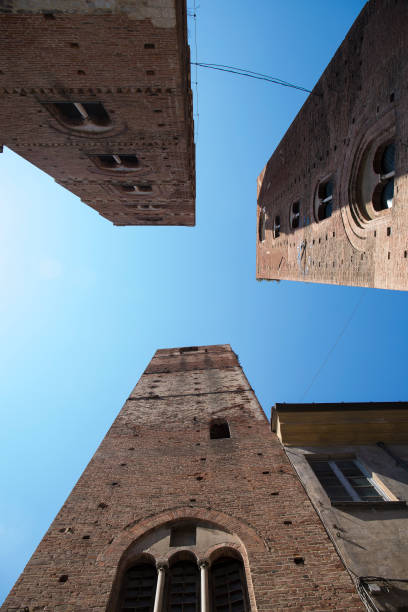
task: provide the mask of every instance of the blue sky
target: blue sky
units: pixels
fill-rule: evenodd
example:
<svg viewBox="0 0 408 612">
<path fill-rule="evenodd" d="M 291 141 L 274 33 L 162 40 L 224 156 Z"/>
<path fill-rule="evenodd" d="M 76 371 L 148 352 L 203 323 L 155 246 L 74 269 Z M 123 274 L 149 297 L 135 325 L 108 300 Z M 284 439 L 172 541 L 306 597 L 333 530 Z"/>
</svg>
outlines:
<svg viewBox="0 0 408 612">
<path fill-rule="evenodd" d="M 256 215 L 256 178 L 308 95 L 258 81 L 198 68 L 197 201 L 197 226 L 193 228 L 115 228 L 44 174 L 8 150 L 0 156 L 2 184 L 2 221 L 0 227 L 0 353 L 2 424 L 0 439 L 2 497 L 0 501 L 0 601 L 6 596 L 157 348 L 203 344 L 231 343 L 267 415 L 274 402 L 407 400 L 408 390 L 405 362 L 408 297 L 405 293 L 286 282 L 256 282 L 255 277 Z M 286 0 L 231 1 L 197 0 L 198 60 L 233 65 L 269 74 L 312 88 L 364 4 L 363 0 Z M 357 303 L 357 310 L 337 345 L 332 349 Z M 306 395 L 306 391 L 331 350 L 330 357 Z M 190 23 L 190 39 L 193 44 L 194 23 Z"/>
</svg>

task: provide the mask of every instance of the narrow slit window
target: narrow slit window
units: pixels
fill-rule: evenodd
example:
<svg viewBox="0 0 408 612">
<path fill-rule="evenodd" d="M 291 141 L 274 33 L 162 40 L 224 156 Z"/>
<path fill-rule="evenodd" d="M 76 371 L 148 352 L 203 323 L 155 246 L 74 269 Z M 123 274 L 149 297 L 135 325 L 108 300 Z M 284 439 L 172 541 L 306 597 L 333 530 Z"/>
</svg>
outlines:
<svg viewBox="0 0 408 612">
<path fill-rule="evenodd" d="M 280 227 L 281 229 L 280 220 L 280 216 L 278 215 L 276 215 L 274 219 L 273 231 L 273 235 L 275 239 L 279 237 L 280 235 Z"/>
<path fill-rule="evenodd" d="M 258 226 L 258 240 L 262 243 L 265 239 L 266 219 L 265 209 L 261 209 L 259 217 Z"/>
</svg>

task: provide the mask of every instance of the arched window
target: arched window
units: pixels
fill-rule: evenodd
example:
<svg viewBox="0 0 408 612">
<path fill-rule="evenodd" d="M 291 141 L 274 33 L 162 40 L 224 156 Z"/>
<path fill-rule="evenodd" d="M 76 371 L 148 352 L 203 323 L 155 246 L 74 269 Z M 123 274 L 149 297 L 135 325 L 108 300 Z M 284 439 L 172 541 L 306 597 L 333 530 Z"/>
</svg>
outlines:
<svg viewBox="0 0 408 612">
<path fill-rule="evenodd" d="M 333 199 L 334 183 L 332 178 L 322 181 L 319 185 L 317 189 L 315 201 L 315 216 L 317 221 L 319 222 L 332 216 L 333 208 Z"/>
<path fill-rule="evenodd" d="M 118 612 L 152 612 L 154 608 L 154 603 L 156 591 L 157 575 L 156 568 L 152 565 L 144 563 L 133 566 L 125 573 L 120 594 Z"/>
<path fill-rule="evenodd" d="M 200 576 L 197 564 L 193 561 L 178 561 L 168 569 L 166 592 L 166 599 L 165 612 L 199 612 L 200 608 Z"/>
<path fill-rule="evenodd" d="M 99 155 L 94 155 L 90 156 L 96 165 L 102 169 L 117 172 L 128 172 L 139 168 L 140 164 L 138 157 L 132 154 L 101 154 Z"/>
<path fill-rule="evenodd" d="M 377 151 L 374 158 L 374 172 L 378 175 L 379 182 L 374 191 L 372 199 L 374 209 L 378 212 L 392 208 L 393 203 L 394 191 L 395 163 L 395 142 L 391 142 L 385 145 L 380 146 Z"/>
<path fill-rule="evenodd" d="M 110 129 L 111 125 L 110 117 L 103 104 L 99 102 L 64 102 L 45 103 L 46 108 L 64 125 L 71 129 L 89 132 L 98 132 Z"/>
<path fill-rule="evenodd" d="M 212 612 L 249 612 L 250 609 L 244 569 L 242 561 L 235 558 L 226 557 L 222 557 L 212 564 L 210 571 L 211 606 Z"/>
<path fill-rule="evenodd" d="M 228 424 L 226 421 L 216 421 L 210 424 L 210 439 L 230 438 L 230 432 Z"/>
<path fill-rule="evenodd" d="M 358 168 L 351 180 L 351 191 L 352 197 L 351 210 L 356 223 L 361 226 L 368 221 L 378 218 L 388 213 L 393 206 L 394 196 L 394 183 L 396 172 L 396 166 L 395 162 L 396 150 L 395 141 L 388 139 L 381 142 L 378 138 L 367 146 L 359 161 L 357 159 Z"/>
<path fill-rule="evenodd" d="M 290 225 L 292 229 L 295 229 L 300 227 L 300 202 L 298 201 L 292 204 L 290 212 Z"/>
</svg>

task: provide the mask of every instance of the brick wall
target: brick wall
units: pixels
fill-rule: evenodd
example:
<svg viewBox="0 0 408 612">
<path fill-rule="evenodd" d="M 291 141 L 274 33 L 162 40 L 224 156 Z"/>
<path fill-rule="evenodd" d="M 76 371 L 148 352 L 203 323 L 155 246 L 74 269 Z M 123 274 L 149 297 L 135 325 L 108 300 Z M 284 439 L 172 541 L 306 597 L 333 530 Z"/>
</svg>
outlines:
<svg viewBox="0 0 408 612">
<path fill-rule="evenodd" d="M 146 2 L 140 8 L 131 3 L 104 2 L 105 10 L 97 10 L 91 2 L 33 2 L 16 0 L 0 6 L 0 121 L 1 143 L 39 167 L 116 225 L 195 225 L 195 177 L 192 109 L 185 4 L 184 0 L 169 0 L 156 7 Z M 69 128 L 50 112 L 45 103 L 66 102 L 101 102 L 112 120 L 107 130 L 92 134 Z M 97 167 L 97 155 L 136 155 L 140 163 L 135 170 L 120 171 Z M 146 185 L 149 191 L 123 191 L 121 186 Z"/>
<path fill-rule="evenodd" d="M 133 541 L 150 530 L 169 521 L 185 517 L 213 522 L 239 537 L 245 548 L 244 558 L 253 610 L 362 610 L 361 604 L 353 586 L 277 439 L 273 434 L 252 390 L 229 345 L 203 347 L 185 352 L 175 349 L 158 351 L 138 383 L 1 609 L 8 612 L 24 609 L 58 612 L 101 611 L 106 609 L 120 559 Z M 228 419 L 231 435 L 229 439 L 209 439 L 209 425 L 211 418 Z M 301 563 L 293 562 L 296 556 L 301 557 Z M 68 578 L 60 583 L 61 575 Z"/>
<path fill-rule="evenodd" d="M 282 279 L 407 290 L 408 286 L 408 178 L 408 90 L 406 86 L 408 75 L 408 4 L 403 0 L 372 0 L 366 5 L 258 179 L 258 229 L 262 208 L 265 215 L 265 240 L 257 238 L 257 279 Z M 393 207 L 368 219 L 362 218 L 357 209 L 361 162 L 371 143 L 385 141 L 391 137 L 396 147 L 396 175 Z M 333 179 L 333 215 L 319 222 L 316 217 L 315 200 L 318 185 L 329 177 Z M 291 228 L 290 209 L 294 202 L 300 202 L 300 228 Z M 280 236 L 275 239 L 273 229 L 275 216 L 280 216 Z"/>
</svg>

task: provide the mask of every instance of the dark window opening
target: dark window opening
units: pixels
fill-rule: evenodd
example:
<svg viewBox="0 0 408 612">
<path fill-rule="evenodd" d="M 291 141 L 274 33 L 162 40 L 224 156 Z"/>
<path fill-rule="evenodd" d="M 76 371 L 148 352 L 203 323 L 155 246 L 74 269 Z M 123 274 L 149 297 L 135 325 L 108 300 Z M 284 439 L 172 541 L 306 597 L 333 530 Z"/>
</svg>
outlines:
<svg viewBox="0 0 408 612">
<path fill-rule="evenodd" d="M 377 212 L 390 209 L 393 205 L 394 191 L 395 163 L 395 143 L 393 142 L 379 148 L 374 158 L 374 171 L 379 174 L 380 182 L 374 191 L 373 198 L 373 207 Z"/>
<path fill-rule="evenodd" d="M 327 218 L 331 217 L 333 210 L 333 191 L 334 187 L 333 180 L 329 178 L 329 180 L 320 184 L 318 190 L 318 195 L 319 203 L 317 213 L 318 222 Z"/>
<path fill-rule="evenodd" d="M 276 215 L 274 221 L 273 231 L 273 235 L 275 239 L 279 237 L 280 235 L 280 216 L 278 215 Z"/>
<path fill-rule="evenodd" d="M 260 242 L 263 242 L 265 239 L 266 218 L 265 212 L 263 209 L 260 212 L 258 226 L 258 238 Z"/>
<path fill-rule="evenodd" d="M 215 439 L 230 438 L 230 432 L 229 427 L 227 422 L 216 422 L 211 424 L 210 429 L 210 439 Z"/>
<path fill-rule="evenodd" d="M 104 154 L 95 156 L 99 166 L 105 169 L 114 170 L 130 170 L 138 168 L 140 164 L 138 159 L 136 155 L 108 154 Z"/>
<path fill-rule="evenodd" d="M 357 501 L 371 502 L 374 501 L 384 501 L 384 497 L 376 488 L 369 477 L 365 474 L 356 460 L 352 459 L 338 459 L 334 460 L 311 460 L 310 464 L 315 474 L 328 496 L 332 502 Z"/>
<path fill-rule="evenodd" d="M 196 546 L 196 525 L 186 525 L 178 525 L 171 528 L 170 541 L 170 547 L 191 546 Z"/>
<path fill-rule="evenodd" d="M 169 569 L 168 574 L 166 601 L 165 610 L 173 612 L 199 612 L 200 608 L 200 577 L 198 567 L 196 563 L 189 561 L 181 561 L 176 563 Z"/>
<path fill-rule="evenodd" d="M 246 585 L 245 574 L 243 563 L 236 559 L 224 557 L 216 561 L 211 567 L 210 572 L 211 594 L 212 605 L 211 608 L 214 612 L 250 612 L 249 601 Z"/>
<path fill-rule="evenodd" d="M 300 202 L 298 201 L 292 204 L 290 217 L 291 227 L 293 229 L 299 228 L 300 224 Z"/>
<path fill-rule="evenodd" d="M 72 127 L 84 128 L 101 127 L 109 126 L 111 122 L 109 116 L 102 103 L 98 102 L 58 102 L 56 103 L 46 104 L 52 108 L 62 122 Z"/>
<path fill-rule="evenodd" d="M 139 564 L 129 569 L 124 576 L 120 597 L 120 601 L 119 608 L 120 612 L 152 612 L 154 608 L 154 602 L 156 589 L 157 575 L 156 569 L 152 565 L 144 564 Z"/>
<path fill-rule="evenodd" d="M 121 191 L 127 193 L 147 193 L 152 192 L 152 186 L 148 184 L 132 184 L 128 183 L 126 184 L 122 183 L 115 186 Z"/>
<path fill-rule="evenodd" d="M 191 346 L 189 347 L 183 347 L 179 349 L 180 353 L 193 352 L 198 351 L 198 346 Z"/>
</svg>

